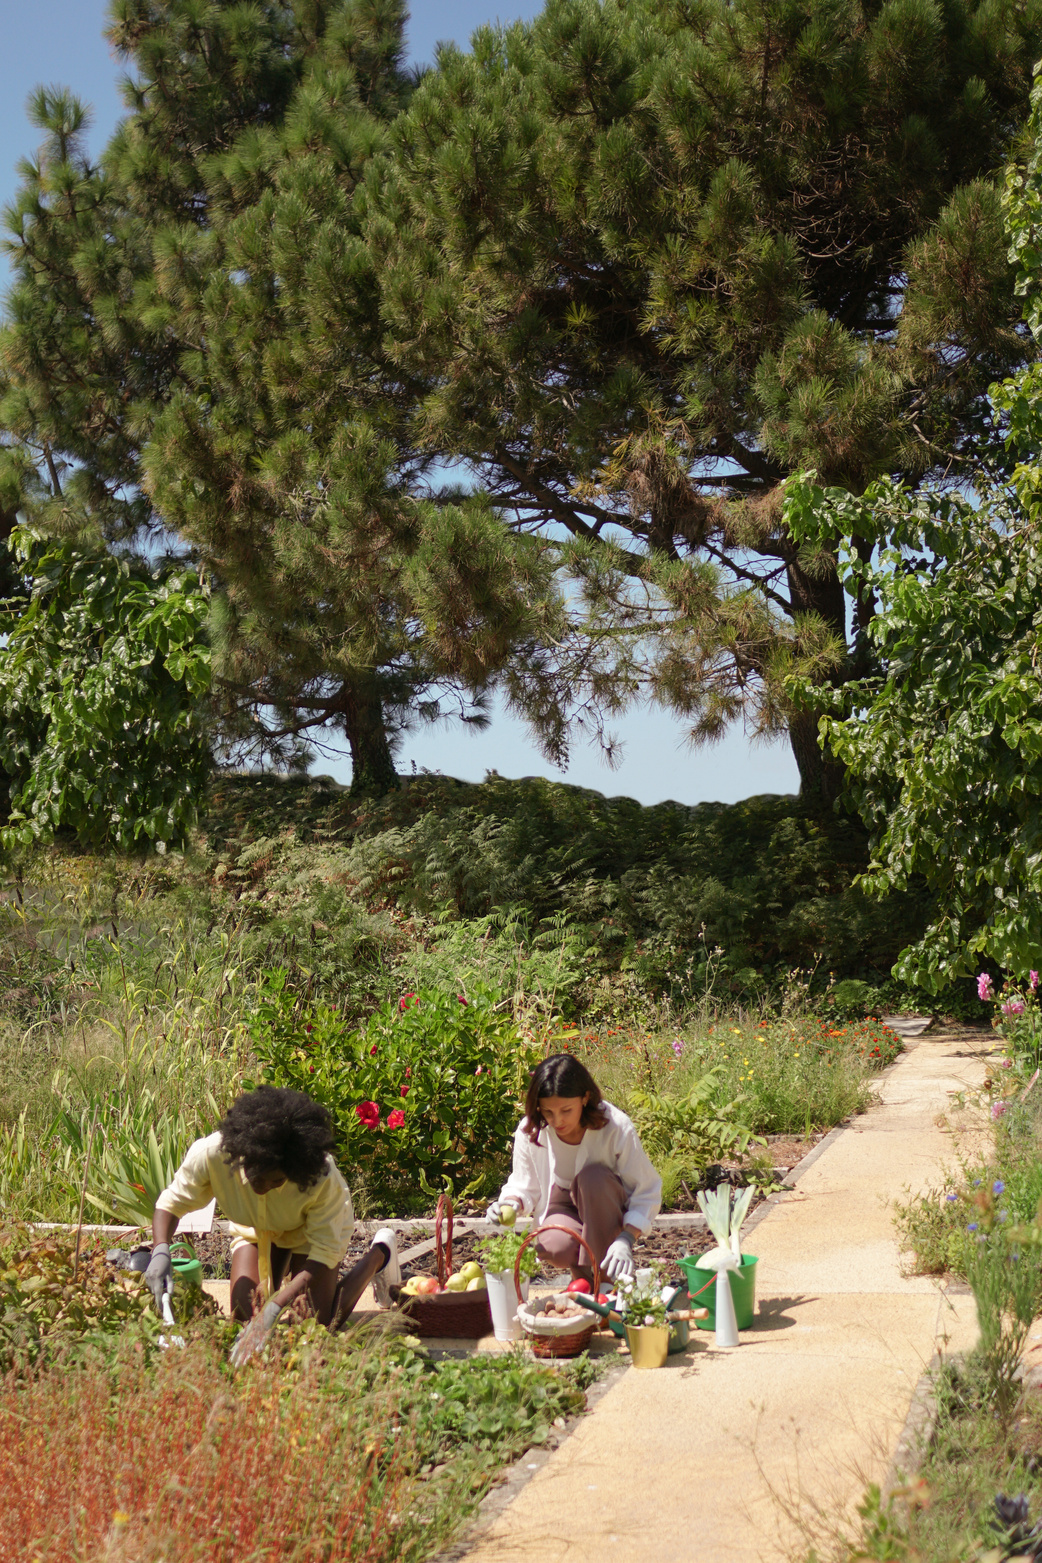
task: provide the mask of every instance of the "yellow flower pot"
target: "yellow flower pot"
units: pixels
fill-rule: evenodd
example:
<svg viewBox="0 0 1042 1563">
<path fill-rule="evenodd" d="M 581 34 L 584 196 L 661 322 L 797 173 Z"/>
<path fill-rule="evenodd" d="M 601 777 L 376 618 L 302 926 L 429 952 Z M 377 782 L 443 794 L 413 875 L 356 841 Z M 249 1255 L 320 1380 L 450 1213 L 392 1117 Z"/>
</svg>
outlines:
<svg viewBox="0 0 1042 1563">
<path fill-rule="evenodd" d="M 630 1350 L 632 1366 L 638 1369 L 650 1369 L 663 1367 L 667 1359 L 670 1333 L 669 1327 L 641 1326 L 635 1327 L 626 1325 L 626 1335 Z"/>
</svg>

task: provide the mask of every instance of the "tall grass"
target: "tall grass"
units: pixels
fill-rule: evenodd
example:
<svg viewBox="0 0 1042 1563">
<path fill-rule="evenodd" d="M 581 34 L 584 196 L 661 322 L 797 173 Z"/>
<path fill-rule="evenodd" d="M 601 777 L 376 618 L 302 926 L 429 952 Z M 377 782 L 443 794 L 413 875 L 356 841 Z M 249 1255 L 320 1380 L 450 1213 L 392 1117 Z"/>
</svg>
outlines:
<svg viewBox="0 0 1042 1563">
<path fill-rule="evenodd" d="M 739 1103 L 738 1117 L 756 1134 L 808 1135 L 815 1130 L 832 1126 L 865 1109 L 874 1095 L 873 1079 L 880 1063 L 861 1046 L 866 1028 L 843 1028 L 845 1035 L 832 1038 L 810 1014 L 801 1020 L 698 1019 L 645 1033 L 628 1028 L 579 1034 L 573 1048 L 587 1064 L 606 1096 L 625 1109 L 635 1086 L 673 1095 L 687 1094 L 696 1081 L 713 1069 L 717 1075 L 716 1101 Z"/>
</svg>

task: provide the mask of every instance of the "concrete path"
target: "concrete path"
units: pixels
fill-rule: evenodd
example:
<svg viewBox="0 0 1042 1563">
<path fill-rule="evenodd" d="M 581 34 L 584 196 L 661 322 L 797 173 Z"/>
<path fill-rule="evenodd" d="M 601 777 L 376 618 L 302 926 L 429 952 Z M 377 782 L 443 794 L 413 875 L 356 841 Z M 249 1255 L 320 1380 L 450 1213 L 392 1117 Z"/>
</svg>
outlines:
<svg viewBox="0 0 1042 1563">
<path fill-rule="evenodd" d="M 694 1563 L 766 1563 L 805 1554 L 806 1540 L 793 1515 L 851 1516 L 869 1481 L 883 1481 L 907 1416 L 915 1385 L 937 1350 L 963 1350 L 976 1336 L 972 1297 L 944 1294 L 930 1278 L 903 1277 L 888 1202 L 935 1184 L 959 1152 L 953 1094 L 980 1086 L 991 1038 L 963 1034 L 916 1041 L 880 1083 L 880 1103 L 832 1139 L 750 1233 L 746 1249 L 759 1255 L 758 1316 L 736 1352 L 715 1352 L 709 1335 L 657 1372 L 627 1371 L 466 1552 L 467 1563 Z"/>
</svg>

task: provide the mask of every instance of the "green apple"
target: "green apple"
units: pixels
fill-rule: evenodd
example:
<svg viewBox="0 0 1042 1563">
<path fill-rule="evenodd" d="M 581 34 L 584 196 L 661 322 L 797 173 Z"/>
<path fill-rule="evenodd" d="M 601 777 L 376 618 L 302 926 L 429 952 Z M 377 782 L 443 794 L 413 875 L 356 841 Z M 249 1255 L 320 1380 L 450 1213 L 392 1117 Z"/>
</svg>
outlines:
<svg viewBox="0 0 1042 1563">
<path fill-rule="evenodd" d="M 453 1292 L 464 1291 L 470 1278 L 461 1271 L 450 1276 L 445 1283 L 445 1290 Z"/>
<path fill-rule="evenodd" d="M 487 1291 L 487 1283 L 483 1274 L 480 1277 L 474 1278 L 467 1282 L 466 1287 L 467 1292 Z"/>
<path fill-rule="evenodd" d="M 517 1212 L 513 1205 L 505 1203 L 501 1205 L 500 1212 L 499 1221 L 501 1225 L 508 1228 L 514 1226 L 516 1219 Z"/>
<path fill-rule="evenodd" d="M 463 1264 L 458 1272 L 459 1276 L 467 1282 L 481 1278 L 484 1272 L 480 1263 L 472 1260 Z"/>
</svg>

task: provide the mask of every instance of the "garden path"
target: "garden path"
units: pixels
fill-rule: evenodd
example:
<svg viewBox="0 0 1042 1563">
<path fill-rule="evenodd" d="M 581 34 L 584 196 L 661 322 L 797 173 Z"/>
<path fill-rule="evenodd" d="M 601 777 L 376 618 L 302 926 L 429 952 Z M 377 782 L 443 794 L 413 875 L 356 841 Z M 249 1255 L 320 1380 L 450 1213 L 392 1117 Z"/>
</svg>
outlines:
<svg viewBox="0 0 1042 1563">
<path fill-rule="evenodd" d="M 803 1165 L 796 1187 L 768 1204 L 750 1226 L 748 1250 L 760 1256 L 757 1318 L 735 1352 L 717 1352 L 709 1335 L 658 1372 L 625 1371 L 513 1498 L 459 1555 L 474 1563 L 663 1563 L 765 1563 L 805 1555 L 809 1539 L 799 1527 L 850 1518 L 868 1483 L 886 1480 L 918 1382 L 936 1352 L 965 1349 L 977 1333 L 972 1299 L 965 1288 L 943 1290 L 930 1278 L 903 1275 L 889 1202 L 936 1184 L 961 1149 L 974 1149 L 975 1119 L 958 1110 L 957 1093 L 980 1087 L 991 1036 L 964 1032 L 923 1036 L 881 1079 L 878 1105 L 829 1138 Z"/>
</svg>

